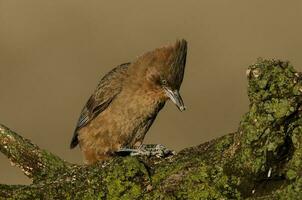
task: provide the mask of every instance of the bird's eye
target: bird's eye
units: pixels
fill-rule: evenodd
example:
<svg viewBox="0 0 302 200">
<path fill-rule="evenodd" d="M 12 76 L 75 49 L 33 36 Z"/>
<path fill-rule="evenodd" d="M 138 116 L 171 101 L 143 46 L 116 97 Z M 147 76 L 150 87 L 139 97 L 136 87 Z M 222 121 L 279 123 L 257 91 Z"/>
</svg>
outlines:
<svg viewBox="0 0 302 200">
<path fill-rule="evenodd" d="M 162 85 L 166 85 L 167 84 L 167 80 L 163 79 L 161 79 L 161 83 Z"/>
</svg>

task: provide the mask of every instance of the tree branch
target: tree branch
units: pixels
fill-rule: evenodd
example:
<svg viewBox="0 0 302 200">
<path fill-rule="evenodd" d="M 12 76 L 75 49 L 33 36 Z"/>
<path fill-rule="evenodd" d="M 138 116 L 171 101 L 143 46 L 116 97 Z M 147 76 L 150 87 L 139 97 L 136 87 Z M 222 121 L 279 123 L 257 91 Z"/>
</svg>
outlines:
<svg viewBox="0 0 302 200">
<path fill-rule="evenodd" d="M 301 199 L 302 189 L 302 95 L 302 76 L 287 62 L 271 60 L 261 60 L 247 69 L 248 85 L 248 94 L 250 101 L 249 111 L 243 116 L 237 132 L 230 134 L 192 148 L 184 149 L 176 155 L 165 159 L 160 159 L 152 157 L 118 157 L 108 161 L 89 166 L 72 165 L 30 143 L 30 142 L 3 126 L 0 126 L 0 150 L 14 163 L 21 167 L 29 177 L 33 177 L 34 183 L 28 186 L 20 186 L 0 185 L 0 197 L 7 199 L 292 199 Z"/>
<path fill-rule="evenodd" d="M 37 179 L 61 169 L 65 169 L 68 164 L 62 160 L 58 157 L 44 150 L 42 150 L 37 146 L 31 143 L 29 140 L 25 139 L 16 133 L 12 131 L 3 125 L 0 125 L 0 151 L 10 159 L 12 165 L 16 165 L 21 168 L 25 175 L 29 177 L 29 178 L 33 178 Z"/>
</svg>

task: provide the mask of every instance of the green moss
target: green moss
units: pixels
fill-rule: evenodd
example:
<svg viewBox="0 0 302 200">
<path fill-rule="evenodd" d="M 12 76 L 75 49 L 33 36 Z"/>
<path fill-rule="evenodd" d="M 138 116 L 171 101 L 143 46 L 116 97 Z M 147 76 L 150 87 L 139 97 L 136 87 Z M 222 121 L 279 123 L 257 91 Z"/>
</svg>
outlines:
<svg viewBox="0 0 302 200">
<path fill-rule="evenodd" d="M 133 182 L 133 178 L 139 177 L 144 182 L 149 182 L 148 173 L 144 165 L 135 158 L 131 157 L 127 157 L 121 161 L 123 162 L 111 166 L 111 170 L 107 173 L 107 177 L 104 180 L 104 184 L 106 184 L 108 190 L 106 198 L 111 199 L 134 199 L 139 197 L 143 192 L 146 188 L 142 188 L 141 183 L 137 183 Z"/>
<path fill-rule="evenodd" d="M 297 174 L 294 170 L 290 169 L 286 172 L 286 175 L 289 180 L 292 180 L 296 178 L 297 176 Z"/>
<path fill-rule="evenodd" d="M 159 184 L 165 179 L 171 175 L 176 173 L 180 171 L 184 168 L 189 164 L 187 164 L 183 162 L 175 161 L 177 162 L 170 163 L 165 165 L 158 170 L 157 169 L 152 177 L 152 183 L 155 185 Z"/>
<path fill-rule="evenodd" d="M 290 101 L 287 99 L 276 99 L 274 98 L 270 101 L 265 102 L 264 107 L 264 112 L 271 114 L 272 114 L 274 118 L 279 119 L 289 115 L 290 114 L 295 110 L 292 106 Z"/>
<path fill-rule="evenodd" d="M 279 190 L 274 191 L 269 199 L 270 198 L 278 199 L 283 200 L 300 200 L 301 198 L 302 179 L 301 177 L 300 178 L 283 188 Z"/>
<path fill-rule="evenodd" d="M 215 144 L 215 149 L 216 147 L 215 151 L 218 152 L 222 152 L 226 149 L 232 145 L 233 141 L 233 137 L 232 135 L 228 135 L 224 137 L 219 140 L 217 140 L 217 142 Z"/>
</svg>

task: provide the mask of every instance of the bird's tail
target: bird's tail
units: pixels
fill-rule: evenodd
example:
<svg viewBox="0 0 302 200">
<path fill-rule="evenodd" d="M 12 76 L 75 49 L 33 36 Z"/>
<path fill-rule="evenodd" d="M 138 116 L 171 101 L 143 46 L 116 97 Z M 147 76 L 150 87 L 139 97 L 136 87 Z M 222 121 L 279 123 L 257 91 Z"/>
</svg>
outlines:
<svg viewBox="0 0 302 200">
<path fill-rule="evenodd" d="M 75 131 L 70 144 L 70 149 L 71 149 L 75 148 L 78 144 L 79 143 L 78 138 L 78 133 Z"/>
</svg>

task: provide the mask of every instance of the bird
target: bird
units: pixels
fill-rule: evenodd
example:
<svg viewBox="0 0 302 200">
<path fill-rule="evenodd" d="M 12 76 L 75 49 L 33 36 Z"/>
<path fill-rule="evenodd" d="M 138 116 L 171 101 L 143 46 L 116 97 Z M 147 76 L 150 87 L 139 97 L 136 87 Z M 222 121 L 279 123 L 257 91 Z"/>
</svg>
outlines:
<svg viewBox="0 0 302 200">
<path fill-rule="evenodd" d="M 145 136 L 155 119 L 160 110 L 164 107 L 166 101 L 170 100 L 177 106 L 180 111 L 184 111 L 186 108 L 179 91 L 183 80 L 185 70 L 187 51 L 187 42 L 184 38 L 171 44 L 147 52 L 138 57 L 131 62 L 119 65 L 106 74 L 101 80 L 83 108 L 78 121 L 69 147 L 72 149 L 79 145 L 84 157 L 84 162 L 89 165 L 101 161 L 107 160 L 115 156 L 115 153 L 124 148 L 138 149 L 142 144 Z"/>
</svg>

